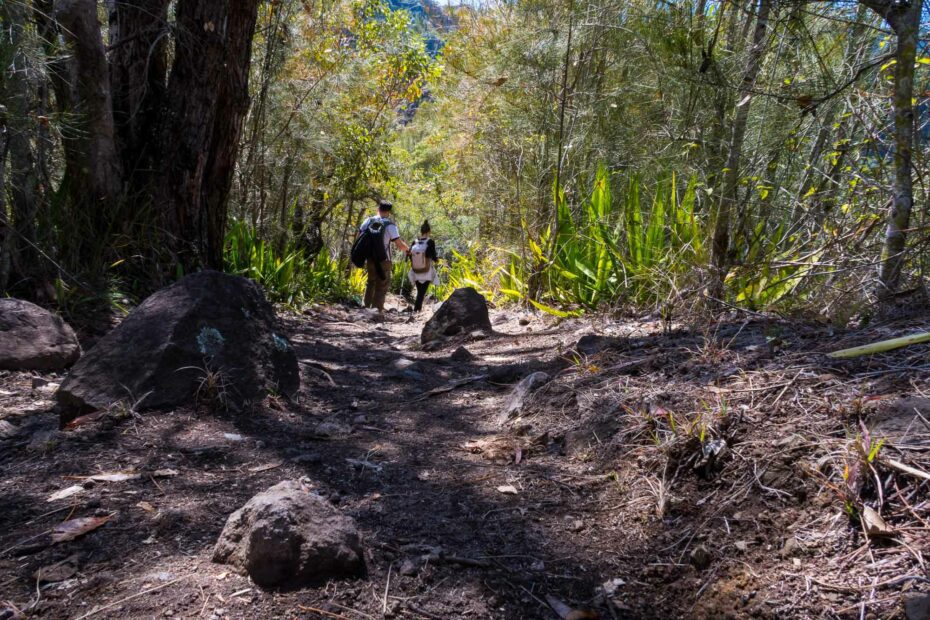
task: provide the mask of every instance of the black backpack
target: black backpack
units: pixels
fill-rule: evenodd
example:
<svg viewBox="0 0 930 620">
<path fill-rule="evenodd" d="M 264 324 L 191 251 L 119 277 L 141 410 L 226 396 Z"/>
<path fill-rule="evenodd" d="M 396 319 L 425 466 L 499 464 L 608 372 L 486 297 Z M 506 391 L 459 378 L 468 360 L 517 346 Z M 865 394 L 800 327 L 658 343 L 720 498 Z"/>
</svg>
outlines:
<svg viewBox="0 0 930 620">
<path fill-rule="evenodd" d="M 363 268 L 367 260 L 371 259 L 375 261 L 380 271 L 380 263 L 388 259 L 383 237 L 386 225 L 389 221 L 378 218 L 371 218 L 365 230 L 361 232 L 352 247 L 350 254 L 351 261 L 357 268 Z"/>
</svg>

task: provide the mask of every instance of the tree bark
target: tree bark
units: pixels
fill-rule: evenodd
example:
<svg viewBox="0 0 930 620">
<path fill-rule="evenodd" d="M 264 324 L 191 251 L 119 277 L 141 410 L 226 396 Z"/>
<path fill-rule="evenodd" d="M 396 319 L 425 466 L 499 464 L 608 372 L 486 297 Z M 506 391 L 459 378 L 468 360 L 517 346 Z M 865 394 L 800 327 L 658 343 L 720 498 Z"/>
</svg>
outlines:
<svg viewBox="0 0 930 620">
<path fill-rule="evenodd" d="M 6 196 L 6 166 L 8 146 L 6 119 L 6 111 L 4 106 L 0 105 L 0 294 L 4 294 L 7 290 L 11 266 L 11 251 L 10 244 L 13 238 L 11 226 L 7 215 Z"/>
<path fill-rule="evenodd" d="M 28 7 L 23 3 L 10 3 L 0 8 L 0 15 L 10 38 L 9 43 L 13 51 L 10 67 L 3 67 L 6 75 L 1 83 L 0 94 L 6 106 L 3 112 L 4 154 L 8 159 L 9 187 L 7 191 L 10 199 L 9 218 L 4 204 L 3 221 L 5 226 L 0 273 L 0 290 L 5 290 L 12 285 L 22 288 L 30 279 L 34 289 L 39 260 L 36 250 L 36 218 L 40 196 L 38 175 L 31 139 L 35 109 L 35 90 L 28 77 L 33 73 L 25 48 L 24 35 L 28 20 Z M 19 282 L 11 282 L 13 277 Z"/>
<path fill-rule="evenodd" d="M 892 206 L 888 218 L 877 292 L 879 299 L 888 298 L 898 290 L 905 259 L 906 235 L 913 203 L 912 168 L 912 150 L 914 139 L 913 81 L 921 13 L 923 0 L 900 2 L 896 0 L 861 0 L 864 4 L 881 16 L 891 26 L 897 37 L 896 62 L 894 76 L 894 128 L 895 144 L 894 161 L 895 175 Z"/>
<path fill-rule="evenodd" d="M 71 54 L 67 78 L 71 110 L 75 113 L 77 128 L 63 141 L 66 154 L 65 182 L 76 212 L 84 216 L 89 224 L 89 229 L 80 233 L 89 236 L 87 245 L 100 247 L 99 242 L 108 238 L 114 224 L 115 212 L 122 183 L 122 178 L 116 146 L 109 72 L 94 0 L 58 0 L 55 5 L 55 15 Z M 91 265 L 99 257 L 84 255 L 84 266 Z"/>
<path fill-rule="evenodd" d="M 730 248 L 730 236 L 731 222 L 738 198 L 741 158 L 755 82 L 761 68 L 766 49 L 766 41 L 769 18 L 774 0 L 759 0 L 756 22 L 751 48 L 749 50 L 739 89 L 739 96 L 733 126 L 721 193 L 718 205 L 712 243 L 712 268 L 710 293 L 713 298 L 723 299 L 725 279 L 731 263 Z"/>
<path fill-rule="evenodd" d="M 165 163 L 160 184 L 161 203 L 166 210 L 166 227 L 170 235 L 170 246 L 182 268 L 187 272 L 203 267 L 221 268 L 224 236 L 227 217 L 227 199 L 235 163 L 243 118 L 248 108 L 248 78 L 252 38 L 257 16 L 258 1 L 182 0 L 177 7 L 177 36 L 175 57 L 168 85 L 168 106 L 162 145 Z"/>
<path fill-rule="evenodd" d="M 159 160 L 158 141 L 151 139 L 158 129 L 160 114 L 164 104 L 167 76 L 167 47 L 169 30 L 167 18 L 168 0 L 109 0 L 110 76 L 112 87 L 113 113 L 122 168 L 128 184 L 127 193 L 134 197 L 144 192 L 150 183 L 152 174 Z"/>
</svg>

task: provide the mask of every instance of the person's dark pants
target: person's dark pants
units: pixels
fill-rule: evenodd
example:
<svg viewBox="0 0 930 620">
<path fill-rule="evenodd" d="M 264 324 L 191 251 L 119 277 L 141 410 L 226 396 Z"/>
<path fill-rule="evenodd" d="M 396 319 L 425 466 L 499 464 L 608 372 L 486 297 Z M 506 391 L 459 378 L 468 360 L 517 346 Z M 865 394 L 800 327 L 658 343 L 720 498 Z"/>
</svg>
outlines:
<svg viewBox="0 0 930 620">
<path fill-rule="evenodd" d="M 367 280 L 364 298 L 364 308 L 377 308 L 379 312 L 383 312 L 387 293 L 390 287 L 392 272 L 392 263 L 389 259 L 380 263 L 380 273 L 376 262 L 372 259 L 368 259 L 366 264 L 367 270 Z"/>
<path fill-rule="evenodd" d="M 423 302 L 430 284 L 429 280 L 424 282 L 415 282 L 417 293 L 414 306 L 414 312 L 420 312 L 422 308 Z"/>
</svg>

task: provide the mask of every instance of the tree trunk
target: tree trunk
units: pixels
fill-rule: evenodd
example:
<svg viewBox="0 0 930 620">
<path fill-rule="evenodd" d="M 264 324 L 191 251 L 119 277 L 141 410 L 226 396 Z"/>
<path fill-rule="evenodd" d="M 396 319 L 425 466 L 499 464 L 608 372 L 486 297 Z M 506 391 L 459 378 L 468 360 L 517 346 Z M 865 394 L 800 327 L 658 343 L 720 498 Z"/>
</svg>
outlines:
<svg viewBox="0 0 930 620">
<path fill-rule="evenodd" d="M 128 185 L 127 193 L 134 198 L 145 191 L 150 183 L 152 174 L 159 160 L 158 140 L 151 140 L 157 129 L 166 91 L 168 27 L 167 12 L 169 0 L 109 0 L 110 72 L 113 114 L 121 163 Z"/>
<path fill-rule="evenodd" d="M 112 206 L 119 194 L 121 186 L 121 172 L 117 156 L 108 65 L 97 16 L 96 3 L 92 0 L 60 0 L 56 3 L 55 14 L 71 53 L 69 79 L 71 98 L 79 127 L 64 144 L 68 152 L 66 173 L 74 202 L 91 210 L 90 216 L 95 223 L 94 232 L 103 234 L 109 227 L 104 206 Z"/>
<path fill-rule="evenodd" d="M 31 288 L 36 288 L 34 278 L 39 266 L 39 256 L 36 250 L 36 218 L 40 196 L 37 169 L 30 135 L 34 131 L 35 91 L 29 78 L 34 72 L 24 44 L 24 33 L 28 27 L 28 7 L 21 3 L 9 3 L 0 10 L 13 52 L 10 67 L 2 68 L 6 73 L 0 93 L 7 106 L 3 114 L 5 138 L 3 148 L 8 159 L 9 186 L 8 193 L 10 200 L 9 218 L 4 204 L 5 236 L 0 261 L 3 265 L 0 275 L 0 289 L 5 290 L 12 285 L 22 289 L 28 280 L 33 280 Z"/>
<path fill-rule="evenodd" d="M 323 190 L 313 186 L 310 190 L 310 199 L 309 214 L 307 214 L 301 200 L 297 201 L 292 221 L 291 232 L 296 238 L 298 247 L 302 250 L 309 261 L 313 261 L 325 246 L 322 230 L 322 226 L 325 219 L 325 194 Z"/>
<path fill-rule="evenodd" d="M 225 1 L 221 0 L 181 0 L 177 7 L 177 36 L 175 57 L 168 85 L 168 107 L 162 146 L 166 160 L 160 184 L 160 203 L 164 206 L 170 247 L 186 273 L 202 267 L 221 268 L 227 212 L 227 198 L 234 169 L 243 117 L 248 109 L 248 80 L 251 46 L 257 15 L 258 0 Z"/>
<path fill-rule="evenodd" d="M 894 294 L 899 286 L 905 259 L 906 235 L 913 203 L 912 170 L 912 151 L 914 136 L 913 80 L 922 5 L 922 1 L 900 2 L 896 0 L 862 0 L 864 4 L 873 10 L 889 23 L 897 37 L 896 61 L 894 79 L 894 128 L 895 144 L 894 161 L 895 173 L 893 202 L 888 220 L 879 276 L 878 297 L 883 300 Z"/>
<path fill-rule="evenodd" d="M 7 214 L 6 197 L 6 165 L 8 145 L 5 109 L 0 105 L 0 295 L 7 292 L 11 267 L 11 249 L 10 245 L 13 237 L 12 230 Z"/>
<path fill-rule="evenodd" d="M 741 81 L 738 100 L 720 198 L 717 211 L 712 244 L 712 268 L 710 293 L 713 298 L 722 299 L 724 292 L 724 282 L 731 263 L 730 248 L 730 236 L 731 222 L 738 197 L 742 149 L 746 133 L 755 80 L 759 73 L 765 53 L 768 24 L 773 0 L 759 0 L 758 12 L 752 42 Z"/>
</svg>

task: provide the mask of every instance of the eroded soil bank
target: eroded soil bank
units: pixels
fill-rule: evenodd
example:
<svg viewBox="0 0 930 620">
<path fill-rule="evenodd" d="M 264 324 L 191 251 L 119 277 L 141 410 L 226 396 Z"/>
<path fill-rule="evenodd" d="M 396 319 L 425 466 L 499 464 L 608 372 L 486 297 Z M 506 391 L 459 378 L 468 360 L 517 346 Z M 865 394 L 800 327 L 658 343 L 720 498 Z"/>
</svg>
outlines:
<svg viewBox="0 0 930 620">
<path fill-rule="evenodd" d="M 302 365 L 302 391 L 296 404 L 271 398 L 250 414 L 210 411 L 206 405 L 159 414 L 113 411 L 60 432 L 50 405 L 56 375 L 0 372 L 0 598 L 31 616 L 49 618 L 201 617 L 206 618 L 554 618 L 574 613 L 576 618 L 860 618 L 904 618 L 904 600 L 928 589 L 924 553 L 930 541 L 927 473 L 930 469 L 930 391 L 926 345 L 854 362 L 829 361 L 822 352 L 927 328 L 915 322 L 848 332 L 740 315 L 716 326 L 664 332 L 662 322 L 576 319 L 557 323 L 511 311 L 491 313 L 497 336 L 465 344 L 471 358 L 453 344 L 427 353 L 417 344 L 422 323 L 397 312 L 381 324 L 359 309 L 322 307 L 285 319 Z M 367 548 L 367 575 L 295 591 L 267 592 L 209 558 L 227 516 L 255 494 L 282 480 L 301 478 L 359 523 Z M 67 518 L 95 516 L 107 523 L 73 540 L 53 543 L 48 532 Z M 534 371 L 549 375 L 514 417 L 504 415 L 513 384 Z M 73 486 L 70 497 L 48 500 Z"/>
</svg>

